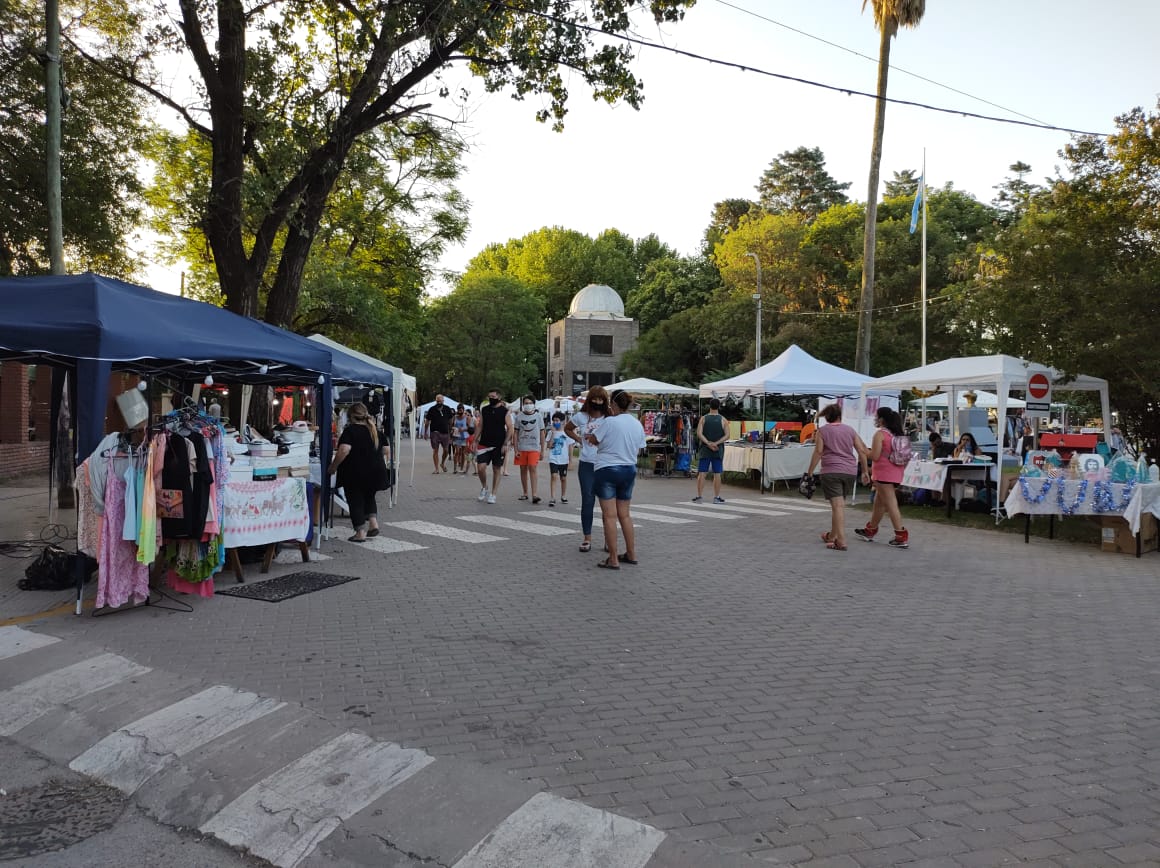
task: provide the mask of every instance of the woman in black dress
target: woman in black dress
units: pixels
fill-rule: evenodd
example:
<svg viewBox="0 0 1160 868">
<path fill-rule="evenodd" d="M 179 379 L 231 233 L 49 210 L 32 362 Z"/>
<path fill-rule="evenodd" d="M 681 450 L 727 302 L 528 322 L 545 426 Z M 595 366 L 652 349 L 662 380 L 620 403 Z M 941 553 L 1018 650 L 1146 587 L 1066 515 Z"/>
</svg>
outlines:
<svg viewBox="0 0 1160 868">
<path fill-rule="evenodd" d="M 387 488 L 384 469 L 385 462 L 389 461 L 389 444 L 380 440 L 379 433 L 364 404 L 356 403 L 350 408 L 348 425 L 343 430 L 335 456 L 327 472 L 338 474 L 337 482 L 344 490 L 355 534 L 348 541 L 363 542 L 368 538 L 379 535 L 377 515 L 376 491 Z"/>
</svg>

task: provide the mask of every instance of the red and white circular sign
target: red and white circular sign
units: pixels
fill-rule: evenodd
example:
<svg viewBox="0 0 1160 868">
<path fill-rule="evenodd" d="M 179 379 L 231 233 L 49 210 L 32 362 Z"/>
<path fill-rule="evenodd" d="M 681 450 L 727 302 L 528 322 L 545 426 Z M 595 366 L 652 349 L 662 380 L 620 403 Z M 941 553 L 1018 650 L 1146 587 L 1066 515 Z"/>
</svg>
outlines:
<svg viewBox="0 0 1160 868">
<path fill-rule="evenodd" d="M 1041 399 L 1047 396 L 1050 390 L 1050 383 L 1048 377 L 1042 373 L 1035 373 L 1028 379 L 1028 394 L 1035 399 Z"/>
</svg>

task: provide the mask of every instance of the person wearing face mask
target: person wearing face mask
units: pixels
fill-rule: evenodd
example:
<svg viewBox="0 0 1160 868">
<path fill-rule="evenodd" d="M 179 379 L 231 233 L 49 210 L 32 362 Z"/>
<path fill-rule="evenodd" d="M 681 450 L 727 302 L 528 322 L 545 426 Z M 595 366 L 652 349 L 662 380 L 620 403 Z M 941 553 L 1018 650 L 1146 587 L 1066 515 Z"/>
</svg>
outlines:
<svg viewBox="0 0 1160 868">
<path fill-rule="evenodd" d="M 451 450 L 450 424 L 455 412 L 444 404 L 444 398 L 443 394 L 436 394 L 435 403 L 428 410 L 425 416 L 425 427 L 424 436 L 429 436 L 432 449 L 433 462 L 434 468 L 433 473 L 447 472 L 446 464 Z M 441 447 L 443 456 L 439 456 Z"/>
<path fill-rule="evenodd" d="M 581 493 L 581 520 L 583 538 L 578 551 L 586 553 L 591 550 L 591 539 L 596 498 L 594 488 L 595 464 L 597 447 L 587 440 L 587 435 L 595 433 L 607 415 L 608 393 L 602 386 L 595 386 L 584 396 L 581 408 L 566 423 L 564 428 L 565 434 L 581 446 L 577 472 Z"/>
<path fill-rule="evenodd" d="M 481 484 L 481 491 L 477 499 L 495 505 L 501 473 L 504 463 L 507 446 L 512 437 L 513 427 L 506 405 L 501 402 L 499 390 L 493 389 L 489 392 L 487 405 L 479 409 L 476 427 L 476 460 L 477 474 Z M 487 466 L 492 466 L 492 478 L 490 492 L 487 483 Z"/>
<path fill-rule="evenodd" d="M 564 504 L 568 503 L 566 496 L 566 482 L 570 461 L 570 439 L 563 431 L 565 414 L 558 410 L 552 414 L 552 428 L 548 435 L 549 453 L 550 494 L 549 507 L 554 507 L 556 503 L 556 481 L 558 476 L 560 488 L 560 502 Z"/>
<path fill-rule="evenodd" d="M 529 500 L 529 486 L 532 504 L 537 504 L 542 501 L 537 492 L 538 475 L 537 471 L 538 463 L 544 452 L 546 433 L 543 420 L 535 405 L 534 398 L 529 395 L 522 399 L 520 412 L 516 414 L 515 431 L 513 437 L 513 447 L 517 450 L 514 462 L 520 469 L 522 494 L 518 499 Z"/>
<path fill-rule="evenodd" d="M 468 473 L 466 447 L 469 434 L 469 428 L 473 428 L 472 417 L 467 413 L 464 405 L 460 402 L 456 409 L 455 415 L 451 421 L 452 429 L 453 463 L 453 474 Z"/>
</svg>

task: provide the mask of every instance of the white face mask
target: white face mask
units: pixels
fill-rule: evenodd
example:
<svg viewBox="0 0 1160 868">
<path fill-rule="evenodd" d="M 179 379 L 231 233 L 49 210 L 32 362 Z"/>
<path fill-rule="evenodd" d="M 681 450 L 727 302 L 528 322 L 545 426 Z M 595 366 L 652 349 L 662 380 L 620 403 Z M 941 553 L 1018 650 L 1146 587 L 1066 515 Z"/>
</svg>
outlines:
<svg viewBox="0 0 1160 868">
<path fill-rule="evenodd" d="M 536 405 L 529 403 L 523 405 L 523 411 L 526 413 L 530 413 L 534 412 L 535 406 Z"/>
</svg>

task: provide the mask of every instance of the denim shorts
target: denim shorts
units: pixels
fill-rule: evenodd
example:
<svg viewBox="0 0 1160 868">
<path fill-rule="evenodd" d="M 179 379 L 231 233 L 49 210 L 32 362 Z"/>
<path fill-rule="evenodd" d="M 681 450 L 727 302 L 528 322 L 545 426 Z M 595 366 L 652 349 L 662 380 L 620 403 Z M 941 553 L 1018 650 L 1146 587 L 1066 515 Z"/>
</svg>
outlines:
<svg viewBox="0 0 1160 868">
<path fill-rule="evenodd" d="M 636 468 L 632 465 L 618 465 L 596 469 L 594 483 L 594 492 L 597 498 L 601 500 L 617 499 L 626 501 L 631 500 L 632 493 L 636 476 Z"/>
</svg>

